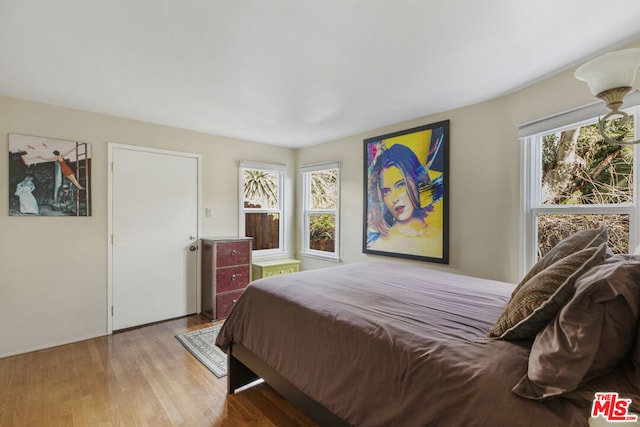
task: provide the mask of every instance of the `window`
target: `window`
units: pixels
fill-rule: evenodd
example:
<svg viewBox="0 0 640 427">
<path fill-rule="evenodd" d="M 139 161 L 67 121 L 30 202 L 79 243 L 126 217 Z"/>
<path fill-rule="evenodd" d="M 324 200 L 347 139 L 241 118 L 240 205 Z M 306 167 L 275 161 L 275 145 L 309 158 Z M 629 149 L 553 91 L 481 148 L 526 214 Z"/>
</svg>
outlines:
<svg viewBox="0 0 640 427">
<path fill-rule="evenodd" d="M 239 169 L 240 177 L 240 198 L 241 202 L 240 211 L 240 235 L 253 238 L 254 256 L 282 255 L 285 251 L 284 226 L 284 179 L 287 170 L 285 166 L 242 161 Z"/>
<path fill-rule="evenodd" d="M 320 164 L 301 167 L 303 187 L 303 222 L 304 226 L 303 239 L 303 253 L 310 255 L 337 260 L 339 259 L 339 162 L 334 162 Z"/>
<path fill-rule="evenodd" d="M 521 273 L 526 271 L 539 259 L 561 240 L 579 230 L 607 224 L 609 232 L 609 247 L 615 253 L 631 253 L 639 242 L 637 190 L 633 180 L 638 174 L 638 147 L 631 145 L 612 145 L 604 142 L 598 132 L 597 117 L 591 109 L 585 108 L 531 124 L 535 131 L 523 137 L 522 178 L 524 243 L 521 262 Z M 625 111 L 631 116 L 629 122 L 623 126 L 613 119 L 610 124 L 616 128 L 616 137 L 620 140 L 634 139 L 638 132 L 638 106 Z M 590 118 L 584 119 L 587 111 L 592 113 Z"/>
</svg>

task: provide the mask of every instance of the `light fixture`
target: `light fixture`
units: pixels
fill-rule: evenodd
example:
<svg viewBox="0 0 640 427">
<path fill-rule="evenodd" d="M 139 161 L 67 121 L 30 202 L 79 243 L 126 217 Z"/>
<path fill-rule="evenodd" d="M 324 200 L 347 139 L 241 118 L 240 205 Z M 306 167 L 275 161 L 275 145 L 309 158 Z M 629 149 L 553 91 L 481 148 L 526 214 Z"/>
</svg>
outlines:
<svg viewBox="0 0 640 427">
<path fill-rule="evenodd" d="M 624 96 L 631 90 L 640 62 L 640 48 L 622 50 L 608 53 L 593 59 L 579 67 L 575 72 L 575 77 L 580 80 L 585 81 L 595 97 L 604 101 L 610 112 L 603 117 L 599 119 L 598 126 L 601 134 L 607 143 L 623 145 L 640 143 L 640 139 L 632 141 L 618 141 L 609 136 L 605 130 L 604 124 L 607 120 L 617 117 L 621 119 L 620 125 L 624 125 L 629 119 L 628 114 L 619 110 L 622 106 Z"/>
</svg>

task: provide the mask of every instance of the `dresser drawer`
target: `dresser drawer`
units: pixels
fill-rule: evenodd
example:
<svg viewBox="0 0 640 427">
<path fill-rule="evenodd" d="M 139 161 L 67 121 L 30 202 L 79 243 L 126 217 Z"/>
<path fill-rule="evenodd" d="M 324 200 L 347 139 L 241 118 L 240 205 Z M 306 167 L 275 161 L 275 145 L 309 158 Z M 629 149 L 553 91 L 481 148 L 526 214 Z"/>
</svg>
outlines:
<svg viewBox="0 0 640 427">
<path fill-rule="evenodd" d="M 242 241 L 240 242 L 218 242 L 216 249 L 216 267 L 222 267 L 243 264 L 249 264 L 250 260 L 250 241 Z"/>
<path fill-rule="evenodd" d="M 249 265 L 241 265 L 239 266 L 235 266 L 216 269 L 216 292 L 218 293 L 245 288 L 250 281 L 250 270 Z"/>
<path fill-rule="evenodd" d="M 242 290 L 238 291 L 234 291 L 216 295 L 216 319 L 227 318 L 233 306 L 234 302 L 238 300 L 244 291 Z"/>
<path fill-rule="evenodd" d="M 264 273 L 264 277 L 268 277 L 280 275 L 297 272 L 299 267 L 295 266 L 289 266 L 291 267 L 265 270 Z"/>
<path fill-rule="evenodd" d="M 201 238 L 202 255 L 201 262 L 201 303 L 200 312 L 212 320 L 226 318 L 235 300 L 239 297 L 251 280 L 252 238 L 219 237 L 221 238 Z"/>
<path fill-rule="evenodd" d="M 252 265 L 252 279 L 254 280 L 262 278 L 298 272 L 299 270 L 300 261 L 295 259 L 274 259 L 276 260 L 255 261 Z"/>
</svg>

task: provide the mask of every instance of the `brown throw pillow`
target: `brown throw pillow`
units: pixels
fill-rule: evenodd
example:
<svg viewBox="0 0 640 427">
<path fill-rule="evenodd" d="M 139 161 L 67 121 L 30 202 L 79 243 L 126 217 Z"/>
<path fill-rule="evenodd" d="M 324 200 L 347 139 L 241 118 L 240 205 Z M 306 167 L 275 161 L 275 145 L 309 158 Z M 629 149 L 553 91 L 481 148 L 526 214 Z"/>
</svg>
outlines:
<svg viewBox="0 0 640 427">
<path fill-rule="evenodd" d="M 573 286 L 576 279 L 590 268 L 603 262 L 606 254 L 606 242 L 597 247 L 584 249 L 561 259 L 540 272 L 524 283 L 512 298 L 494 326 L 488 331 L 487 336 L 501 339 L 514 340 L 532 337 L 546 326 L 556 315 L 572 296 L 575 290 Z"/>
<path fill-rule="evenodd" d="M 583 275 L 576 281 L 576 293 L 559 314 L 535 339 L 530 353 L 528 372 L 511 391 L 523 397 L 539 400 L 563 394 L 574 390 L 581 384 L 604 375 L 625 364 L 625 373 L 631 382 L 638 381 L 637 360 L 633 362 L 639 349 L 633 347 L 638 335 L 638 325 L 640 301 L 640 257 L 615 255 Z"/>
<path fill-rule="evenodd" d="M 579 231 L 571 235 L 560 242 L 555 246 L 543 257 L 535 264 L 515 288 L 512 294 L 512 298 L 516 294 L 521 287 L 537 274 L 559 260 L 584 249 L 591 247 L 597 247 L 608 241 L 608 230 L 606 225 L 602 225 L 601 227 Z"/>
<path fill-rule="evenodd" d="M 624 366 L 624 372 L 629 381 L 633 384 L 637 384 L 640 389 L 640 321 L 637 326 L 637 333 L 634 346 L 629 354 Z M 640 404 L 640 401 L 637 403 Z"/>
</svg>

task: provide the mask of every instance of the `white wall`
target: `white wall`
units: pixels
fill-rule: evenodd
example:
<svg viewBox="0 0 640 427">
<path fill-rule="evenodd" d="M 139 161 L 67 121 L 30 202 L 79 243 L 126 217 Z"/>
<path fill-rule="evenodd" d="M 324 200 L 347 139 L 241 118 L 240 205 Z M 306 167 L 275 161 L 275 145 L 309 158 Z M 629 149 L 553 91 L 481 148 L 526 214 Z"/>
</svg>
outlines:
<svg viewBox="0 0 640 427">
<path fill-rule="evenodd" d="M 450 119 L 450 264 L 422 263 L 430 267 L 480 277 L 511 282 L 519 282 L 520 220 L 520 150 L 517 134 L 519 125 L 595 102 L 586 85 L 573 77 L 574 67 L 521 90 L 490 101 L 381 128 L 347 138 L 299 150 L 297 157 L 297 166 L 339 159 L 341 163 L 342 193 L 341 201 L 342 259 L 345 263 L 377 259 L 391 260 L 393 258 L 362 254 L 363 204 L 363 139 L 443 120 Z M 301 256 L 303 269 L 327 267 L 335 264 Z M 629 47 L 640 47 L 639 40 Z"/>
<path fill-rule="evenodd" d="M 362 254 L 364 155 L 363 139 L 446 119 L 450 120 L 450 264 L 422 263 L 429 267 L 514 282 L 518 258 L 518 229 L 519 225 L 518 192 L 519 147 L 516 135 L 517 123 L 511 123 L 509 117 L 505 117 L 503 107 L 506 103 L 504 98 L 457 110 L 418 119 L 321 145 L 303 149 L 298 152 L 298 165 L 331 160 L 340 160 L 342 193 L 341 203 L 342 259 L 345 263 L 377 259 L 391 260 L 391 258 Z M 319 268 L 332 264 L 301 256 L 304 269 Z"/>
<path fill-rule="evenodd" d="M 5 141 L 4 149 L 0 149 L 0 170 L 5 171 L 0 183 L 0 357 L 70 342 L 106 334 L 107 328 L 107 174 L 108 143 L 130 144 L 202 154 L 203 183 L 202 236 L 235 235 L 238 231 L 238 161 L 243 160 L 287 164 L 290 170 L 289 179 L 293 180 L 295 152 L 289 149 L 210 135 L 4 97 L 0 97 L 0 139 Z M 87 142 L 92 144 L 93 216 L 86 218 L 58 217 L 26 217 L 8 216 L 8 133 L 15 133 Z M 295 250 L 292 224 L 287 234 L 291 248 Z M 212 208 L 212 218 L 204 217 L 204 208 Z M 288 208 L 293 209 L 292 196 Z"/>
</svg>

